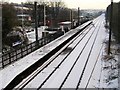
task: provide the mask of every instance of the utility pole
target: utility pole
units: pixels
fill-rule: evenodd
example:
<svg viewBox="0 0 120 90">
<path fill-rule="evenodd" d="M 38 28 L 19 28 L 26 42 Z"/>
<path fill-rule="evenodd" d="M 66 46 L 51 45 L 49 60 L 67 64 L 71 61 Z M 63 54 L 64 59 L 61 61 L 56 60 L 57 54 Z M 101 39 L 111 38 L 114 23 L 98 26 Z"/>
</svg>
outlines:
<svg viewBox="0 0 120 90">
<path fill-rule="evenodd" d="M 22 28 L 23 28 L 24 21 L 23 23 L 24 20 L 23 15 L 23 2 L 21 2 L 22 6 Z"/>
<path fill-rule="evenodd" d="M 46 26 L 46 11 L 45 2 L 44 5 L 44 26 Z"/>
<path fill-rule="evenodd" d="M 111 43 L 111 39 L 112 27 L 112 22 L 113 10 L 113 0 L 111 0 L 111 4 L 110 15 L 110 24 L 109 37 L 108 50 L 108 55 L 110 55 L 110 49 Z"/>
<path fill-rule="evenodd" d="M 77 26 L 81 25 L 80 24 L 80 8 L 78 6 L 78 25 Z"/>
<path fill-rule="evenodd" d="M 36 42 L 38 42 L 38 22 L 37 9 L 37 2 L 34 2 L 35 14 L 35 30 Z"/>
<path fill-rule="evenodd" d="M 116 32 L 119 32 L 120 28 L 120 1 L 118 4 L 118 18 L 117 22 L 118 26 L 117 25 L 118 29 L 117 28 L 118 31 Z M 118 42 L 119 40 L 120 42 L 119 33 L 117 33 Z"/>
<path fill-rule="evenodd" d="M 70 18 L 71 24 L 71 28 L 73 28 L 73 12 L 74 11 L 70 10 Z"/>
<path fill-rule="evenodd" d="M 71 22 L 71 9 L 70 11 L 70 15 L 69 13 L 70 17 L 69 18 Z"/>
</svg>

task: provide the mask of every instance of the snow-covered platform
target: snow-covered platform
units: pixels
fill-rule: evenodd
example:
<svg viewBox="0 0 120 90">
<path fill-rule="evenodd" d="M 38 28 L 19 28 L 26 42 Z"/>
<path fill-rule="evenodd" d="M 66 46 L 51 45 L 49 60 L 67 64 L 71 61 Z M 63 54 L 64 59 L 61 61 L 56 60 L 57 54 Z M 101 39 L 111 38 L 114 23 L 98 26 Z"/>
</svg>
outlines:
<svg viewBox="0 0 120 90">
<path fill-rule="evenodd" d="M 19 74 L 25 70 L 36 62 L 42 58 L 50 52 L 56 48 L 61 44 L 71 37 L 73 35 L 78 32 L 78 31 L 84 27 L 89 23 L 91 22 L 88 22 L 82 25 L 76 29 L 74 29 L 70 31 L 64 35 L 60 37 L 46 45 L 37 50 L 23 58 L 17 61 L 10 65 L 9 65 L 3 69 L 1 70 L 0 71 L 0 81 L 1 79 L 0 84 L 0 89 L 5 87 Z"/>
<path fill-rule="evenodd" d="M 39 88 L 37 89 L 44 88 L 104 88 L 103 81 L 102 82 L 103 75 L 104 75 L 102 71 L 103 67 L 103 57 L 105 45 L 105 41 L 108 34 L 107 33 L 105 28 L 104 27 L 105 22 L 105 18 L 104 14 L 93 20 L 92 24 L 87 27 L 79 34 L 75 36 L 75 38 L 70 41 L 62 51 L 60 48 L 58 55 L 57 53 L 55 57 L 50 57 L 47 61 L 51 62 L 47 66 L 46 64 L 45 66 L 46 62 L 41 66 L 40 66 L 34 74 L 39 72 L 40 73 L 33 78 L 34 79 L 29 80 L 29 78 L 33 76 L 32 75 L 28 75 L 30 76 L 22 81 L 16 88 L 20 88 L 18 87 L 23 84 L 26 83 L 24 88 Z M 25 57 L 1 70 L 0 71 L 0 77 L 1 81 L 0 84 L 0 88 L 3 88 L 7 86 L 15 77 L 45 56 L 63 43 L 85 26 L 91 22 L 88 22 L 78 27 L 77 28 L 70 31 L 64 35 L 51 42 L 43 47 L 42 47 Z M 24 81 L 29 81 L 28 83 Z"/>
<path fill-rule="evenodd" d="M 101 80 L 101 68 L 102 57 L 105 45 L 104 43 L 103 43 L 106 38 L 107 35 L 106 30 L 104 27 L 105 19 L 104 15 L 101 15 L 101 16 L 94 20 L 92 25 L 88 28 L 85 31 L 82 35 L 81 35 L 72 43 L 60 54 L 56 57 L 52 63 L 51 63 L 45 68 L 31 81 L 24 87 L 27 88 L 39 88 L 37 89 L 44 88 L 99 88 L 97 87 L 105 88 L 101 86 L 102 81 Z"/>
</svg>

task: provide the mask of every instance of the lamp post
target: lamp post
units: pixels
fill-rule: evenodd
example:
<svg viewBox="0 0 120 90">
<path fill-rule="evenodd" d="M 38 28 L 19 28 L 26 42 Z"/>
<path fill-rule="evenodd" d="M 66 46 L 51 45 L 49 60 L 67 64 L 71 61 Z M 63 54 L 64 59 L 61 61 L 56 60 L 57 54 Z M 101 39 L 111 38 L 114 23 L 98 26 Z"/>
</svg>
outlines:
<svg viewBox="0 0 120 90">
<path fill-rule="evenodd" d="M 44 26 L 46 26 L 46 12 L 45 1 L 44 4 Z"/>
<path fill-rule="evenodd" d="M 113 10 L 113 0 L 111 0 L 111 1 L 110 14 L 110 24 L 109 37 L 108 50 L 108 55 L 110 55 L 110 49 L 111 43 L 111 39 L 112 27 L 112 22 Z"/>
<path fill-rule="evenodd" d="M 78 6 L 78 27 L 80 23 L 80 8 Z"/>
<path fill-rule="evenodd" d="M 70 18 L 71 24 L 71 28 L 73 28 L 73 12 L 74 11 L 70 10 Z"/>
<path fill-rule="evenodd" d="M 34 2 L 35 14 L 35 30 L 36 42 L 38 42 L 38 28 L 37 30 L 38 26 L 38 22 L 37 9 L 37 2 Z"/>
</svg>

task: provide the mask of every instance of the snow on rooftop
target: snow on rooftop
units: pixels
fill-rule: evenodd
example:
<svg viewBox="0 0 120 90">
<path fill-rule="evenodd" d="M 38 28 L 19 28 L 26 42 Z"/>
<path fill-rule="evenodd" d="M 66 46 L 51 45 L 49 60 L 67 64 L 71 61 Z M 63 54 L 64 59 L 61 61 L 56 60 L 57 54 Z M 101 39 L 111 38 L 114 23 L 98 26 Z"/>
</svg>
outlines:
<svg viewBox="0 0 120 90">
<path fill-rule="evenodd" d="M 23 6 L 24 7 L 20 6 L 13 6 L 17 9 L 26 10 L 30 10 L 32 8 L 28 8 Z"/>
<path fill-rule="evenodd" d="M 69 21 L 64 21 L 66 22 L 61 22 L 58 24 L 63 25 L 71 24 L 71 22 Z"/>
<path fill-rule="evenodd" d="M 36 39 L 35 34 L 35 30 L 30 32 L 29 33 L 28 31 L 27 36 L 29 40 L 29 42 L 34 42 Z M 42 26 L 38 28 L 38 39 L 42 38 L 42 32 L 44 32 L 44 29 L 48 27 L 46 26 Z"/>
</svg>

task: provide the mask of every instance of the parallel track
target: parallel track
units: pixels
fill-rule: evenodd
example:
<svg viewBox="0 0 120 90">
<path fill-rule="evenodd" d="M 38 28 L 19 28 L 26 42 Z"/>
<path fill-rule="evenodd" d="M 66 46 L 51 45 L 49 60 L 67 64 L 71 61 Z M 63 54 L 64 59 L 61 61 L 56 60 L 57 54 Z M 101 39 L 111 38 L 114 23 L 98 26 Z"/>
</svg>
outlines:
<svg viewBox="0 0 120 90">
<path fill-rule="evenodd" d="M 26 84 L 27 85 L 33 78 L 34 80 L 35 75 L 36 76 L 50 64 L 54 61 L 54 59 L 58 56 L 68 47 L 69 47 L 69 45 L 75 41 L 80 35 L 82 35 L 83 32 L 82 32 L 78 35 L 72 40 L 68 43 L 59 51 L 52 57 L 44 64 L 42 65 L 44 66 L 42 66 L 36 70 L 33 74 L 29 76 L 29 78 L 16 87 L 17 88 L 24 88 Z M 80 41 L 84 38 L 89 31 L 87 31 L 87 33 L 82 37 Z M 57 69 L 60 65 L 60 64 L 56 67 Z M 49 75 L 51 76 L 53 73 L 53 72 Z M 65 57 L 66 59 L 69 54 Z M 44 85 L 44 83 L 47 79 L 43 82 Z M 62 64 L 62 63 L 64 60 L 60 63 Z M 87 29 L 89 26 L 86 28 Z M 92 26 L 91 27 L 92 29 Z M 71 52 L 72 52 L 72 51 L 71 50 Z M 49 78 L 49 77 L 48 76 L 48 78 Z M 41 86 L 42 86 L 42 85 L 41 84 Z"/>
<path fill-rule="evenodd" d="M 77 62 L 80 56 L 88 43 L 92 36 L 95 31 L 96 28 L 95 28 L 87 41 L 82 49 L 82 50 L 79 54 L 73 65 L 65 78 L 59 88 L 59 90 L 63 88 L 62 87 L 69 76 L 69 75 Z M 67 56 L 63 59 L 61 63 L 59 63 L 59 64 L 52 72 L 44 81 L 38 88 L 38 90 L 42 88 L 42 86 L 46 83 L 44 82 L 48 82 L 46 81 L 53 75 L 51 74 L 55 74 L 54 73 L 66 59 L 70 54 L 74 49 L 75 48 L 77 47 L 77 46 L 80 42 L 85 36 L 75 45 L 75 47 L 74 46 L 73 50 L 71 50 Z M 84 73 L 84 71 L 86 66 L 85 64 L 85 66 L 82 73 Z M 87 62 L 89 58 L 90 54 L 89 55 L 87 60 L 86 63 L 87 65 Z M 93 44 L 91 48 L 91 50 L 92 50 L 94 43 Z M 100 24 L 98 23 L 96 27 Z M 96 35 L 97 37 L 98 32 Z M 95 40 L 94 41 L 95 43 Z"/>
<path fill-rule="evenodd" d="M 16 88 L 14 87 L 19 86 L 17 85 L 21 83 L 19 82 L 22 82 L 26 77 L 27 79 L 29 75 L 33 76 L 33 79 L 37 74 L 31 72 L 35 72 L 33 71 L 38 72 L 39 70 L 38 66 L 39 67 L 41 67 L 42 63 L 43 65 L 45 67 L 43 68 L 42 66 L 42 69 L 40 70 L 42 70 L 46 67 L 50 64 L 49 63 L 46 65 L 44 64 L 43 63 L 46 61 L 44 60 L 48 59 L 53 56 L 54 58 L 54 54 L 57 55 L 55 53 L 59 54 L 58 53 L 62 50 L 60 50 L 63 46 L 63 49 L 66 43 L 66 47 L 67 46 L 69 42 L 73 40 L 75 37 L 75 36 L 79 34 L 81 32 L 81 33 L 79 36 L 84 32 L 82 30 L 82 32 L 79 30 L 79 31 L 67 40 L 63 43 L 57 48 L 53 51 L 46 56 L 48 57 L 43 57 L 41 61 L 39 59 L 39 63 L 36 63 L 31 67 L 27 69 L 23 72 L 21 73 L 12 80 L 5 88 L 5 89 L 9 89 L 7 88 L 11 89 Z M 84 29 L 89 27 L 89 25 L 88 25 L 87 25 L 82 28 Z M 23 86 L 25 86 L 24 83 Z M 89 24 L 91 24 L 90 22 Z M 57 52 L 58 50 L 59 52 Z M 47 62 L 49 62 L 48 60 Z"/>
<path fill-rule="evenodd" d="M 36 76 L 40 73 L 46 68 L 60 55 L 61 55 L 61 53 L 65 51 L 71 44 L 77 40 L 77 38 L 78 38 L 84 33 L 85 33 L 72 49 L 71 51 L 70 49 L 70 51 L 58 65 L 56 68 L 55 66 L 55 68 L 43 82 L 39 85 L 38 90 L 43 87 L 43 86 L 47 81 L 53 74 L 61 65 L 65 60 L 77 46 L 81 41 L 90 31 L 93 27 L 94 27 L 94 31 L 93 29 L 92 33 L 87 41 L 84 46 L 82 50 L 79 54 L 79 55 L 73 65 L 65 78 L 61 84 L 59 88 L 60 89 L 62 88 L 65 82 L 69 76 L 69 75 L 77 62 L 80 56 L 85 48 L 87 44 L 91 38 L 93 34 L 94 32 L 95 34 L 95 29 L 100 25 L 100 21 L 99 23 L 96 19 L 94 22 L 95 24 L 97 21 L 97 25 L 95 27 L 93 26 L 91 25 L 86 27 L 85 30 L 80 33 L 78 33 L 78 35 L 73 38 L 72 39 L 72 40 L 65 44 L 58 52 L 53 55 L 42 65 L 38 68 L 31 74 L 25 78 L 20 81 L 23 81 L 18 83 L 18 84 L 11 87 L 10 88 L 21 88 L 21 89 L 23 88 L 36 77 L 38 77 Z M 94 41 L 92 44 L 92 46 L 90 50 L 89 54 L 84 67 L 82 74 L 80 77 L 78 84 L 76 88 L 78 89 L 81 79 L 84 73 L 85 68 L 89 59 L 92 49 L 96 40 L 96 39 L 98 32 L 99 31 L 97 31 Z M 9 88 L 10 84 L 9 86 L 6 87 L 6 89 Z"/>
</svg>

